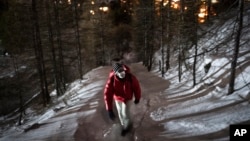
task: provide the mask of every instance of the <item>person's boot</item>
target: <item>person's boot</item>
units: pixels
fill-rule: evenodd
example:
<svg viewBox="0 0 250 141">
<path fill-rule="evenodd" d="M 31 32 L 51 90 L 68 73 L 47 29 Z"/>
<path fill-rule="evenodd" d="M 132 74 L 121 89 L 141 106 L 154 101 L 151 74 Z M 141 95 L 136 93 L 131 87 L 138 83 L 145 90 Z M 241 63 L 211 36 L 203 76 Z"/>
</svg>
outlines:
<svg viewBox="0 0 250 141">
<path fill-rule="evenodd" d="M 131 124 L 133 123 L 130 123 L 127 128 L 123 128 L 122 127 L 121 136 L 125 136 L 131 129 L 133 125 Z"/>
<path fill-rule="evenodd" d="M 125 136 L 128 132 L 128 129 L 122 129 L 121 134 L 121 136 Z"/>
</svg>

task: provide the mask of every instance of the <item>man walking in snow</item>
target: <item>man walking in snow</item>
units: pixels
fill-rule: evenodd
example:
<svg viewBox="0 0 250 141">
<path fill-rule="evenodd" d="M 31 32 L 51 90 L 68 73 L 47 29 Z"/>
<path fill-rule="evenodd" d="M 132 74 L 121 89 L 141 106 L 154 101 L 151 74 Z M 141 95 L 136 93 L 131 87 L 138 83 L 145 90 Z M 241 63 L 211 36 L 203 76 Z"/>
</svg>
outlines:
<svg viewBox="0 0 250 141">
<path fill-rule="evenodd" d="M 140 100 L 141 96 L 141 90 L 140 85 L 137 79 L 134 75 L 130 73 L 130 69 L 125 65 L 118 63 L 114 63 L 113 68 L 113 70 L 109 73 L 109 77 L 105 86 L 104 93 L 104 99 L 106 107 L 106 109 L 108 112 L 110 119 L 113 120 L 115 119 L 115 115 L 113 111 L 113 98 L 115 101 L 115 103 L 122 128 L 121 135 L 123 136 L 128 132 L 131 125 L 131 120 L 129 116 L 129 106 L 131 103 L 134 95 L 134 104 L 138 104 Z"/>
</svg>

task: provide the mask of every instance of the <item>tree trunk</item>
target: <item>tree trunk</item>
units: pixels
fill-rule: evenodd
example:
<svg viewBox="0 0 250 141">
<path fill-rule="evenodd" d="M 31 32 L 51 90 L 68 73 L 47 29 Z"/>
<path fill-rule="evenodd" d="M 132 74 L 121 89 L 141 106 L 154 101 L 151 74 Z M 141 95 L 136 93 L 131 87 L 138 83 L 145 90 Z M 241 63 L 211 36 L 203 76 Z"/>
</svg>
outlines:
<svg viewBox="0 0 250 141">
<path fill-rule="evenodd" d="M 198 46 L 196 41 L 195 48 L 195 53 L 193 67 L 193 88 L 196 84 L 196 68 L 197 58 Z"/>
<path fill-rule="evenodd" d="M 16 76 L 17 76 L 17 82 L 19 85 L 19 87 L 17 89 L 19 97 L 19 102 L 20 100 L 19 106 L 20 104 L 19 110 L 20 108 L 19 112 L 19 116 L 18 125 L 21 125 L 22 124 L 22 120 L 24 112 L 24 104 L 23 99 L 22 92 L 21 90 L 23 86 L 21 84 L 20 78 L 21 80 L 18 70 L 19 68 L 18 67 L 16 56 L 13 55 L 13 59 L 11 60 L 13 60 L 13 64 Z"/>
<path fill-rule="evenodd" d="M 210 17 L 212 13 L 211 12 L 211 7 L 212 9 L 211 5 L 212 7 L 212 1 L 211 0 L 207 0 L 207 21 L 211 20 L 210 19 Z"/>
<path fill-rule="evenodd" d="M 167 24 L 166 22 L 167 26 L 166 30 L 167 38 L 167 42 L 166 57 L 166 70 L 167 72 L 170 68 L 170 49 L 171 35 L 170 27 L 171 23 L 170 25 L 171 19 L 170 20 L 171 16 L 171 4 L 168 4 L 167 11 Z M 169 0 L 169 3 L 172 3 L 172 0 Z"/>
<path fill-rule="evenodd" d="M 149 34 L 147 35 L 150 35 L 150 38 L 147 39 L 149 39 L 147 43 L 148 43 L 148 61 L 147 59 L 148 64 L 147 68 L 149 72 L 152 68 L 153 61 L 154 47 L 154 22 L 155 18 L 154 16 L 155 6 L 154 2 L 155 2 L 154 0 L 150 2 L 150 19 L 149 32 L 148 30 Z"/>
<path fill-rule="evenodd" d="M 60 82 L 60 90 L 59 94 L 61 95 L 65 92 L 66 88 L 65 79 L 64 74 L 65 76 L 64 65 L 64 60 L 62 48 L 61 33 L 60 25 L 59 10 L 58 5 L 59 7 L 59 0 L 55 0 L 54 3 L 55 18 L 56 22 L 56 28 L 55 26 L 56 30 L 57 41 L 58 49 L 58 57 L 59 55 L 58 60 L 58 69 L 60 70 L 58 70 Z"/>
<path fill-rule="evenodd" d="M 231 70 L 229 86 L 228 94 L 232 94 L 234 91 L 235 76 L 237 64 L 238 55 L 240 46 L 240 42 L 241 34 L 243 23 L 243 16 L 244 4 L 244 0 L 239 0 L 239 16 L 238 21 L 235 22 L 238 22 L 238 29 L 237 34 L 235 40 L 235 44 L 234 53 L 231 64 Z"/>
<path fill-rule="evenodd" d="M 195 28 L 194 32 L 195 30 L 194 35 L 194 39 L 192 43 L 192 46 L 194 43 L 195 49 L 195 53 L 193 67 L 193 87 L 195 87 L 196 83 L 196 66 L 197 62 L 198 48 L 198 32 L 197 34 L 198 30 L 198 19 L 197 17 L 193 18 L 195 19 L 194 24 L 195 24 L 194 27 Z M 193 9 L 198 9 L 195 7 L 197 6 L 194 6 L 195 8 Z M 195 14 L 195 10 L 193 12 L 193 14 Z M 210 1 L 212 0 L 208 0 Z"/>
<path fill-rule="evenodd" d="M 181 40 L 182 40 L 183 35 L 183 31 L 181 30 L 183 30 L 184 18 L 184 0 L 181 0 L 180 3 L 180 15 L 179 20 L 180 18 L 179 23 L 180 24 L 178 39 L 178 72 L 179 82 L 181 82 L 182 74 L 182 64 L 184 60 L 182 59 L 185 57 L 182 57 L 183 53 L 183 46 L 184 46 Z"/>
<path fill-rule="evenodd" d="M 35 53 L 37 61 L 38 69 L 40 78 L 42 94 L 44 102 L 44 106 L 45 105 L 50 102 L 50 98 L 48 90 L 48 86 L 46 76 L 45 63 L 44 65 L 43 51 L 41 43 L 40 33 L 40 29 L 38 21 L 38 15 L 36 7 L 36 0 L 32 0 L 32 10 L 33 28 L 34 28 L 33 33 L 33 44 L 35 51 Z"/>
<path fill-rule="evenodd" d="M 179 78 L 179 82 L 181 82 L 181 77 L 182 77 L 182 59 L 181 59 L 181 47 L 180 47 L 181 46 L 179 42 L 179 45 L 178 45 L 178 78 Z M 180 39 L 177 39 L 180 40 Z M 179 38 L 179 37 L 178 37 Z"/>
<path fill-rule="evenodd" d="M 144 28 L 145 26 L 144 31 L 144 43 L 143 58 L 143 64 L 144 66 L 148 66 L 147 57 L 148 59 L 147 55 L 148 57 L 147 49 L 148 51 L 147 47 L 148 49 L 148 35 L 147 26 L 145 22 L 144 23 Z M 146 14 L 145 17 L 146 19 Z"/>
<path fill-rule="evenodd" d="M 75 0 L 73 1 L 74 17 L 75 30 L 76 42 L 77 50 L 78 66 L 79 74 L 79 78 L 82 79 L 83 75 L 82 67 L 82 63 L 81 48 L 80 38 L 79 29 L 79 24 L 78 24 L 79 22 L 78 17 L 77 4 L 77 0 Z M 104 49 L 103 52 L 104 54 Z"/>
<path fill-rule="evenodd" d="M 161 65 L 161 74 L 163 78 L 164 76 L 165 71 L 164 68 L 164 61 L 165 63 L 164 59 L 165 55 L 164 54 L 164 44 L 163 46 L 164 31 L 163 32 L 164 28 L 163 25 L 164 27 L 163 16 L 163 2 L 165 1 L 162 0 L 160 6 L 160 18 L 161 22 L 160 20 L 161 24 L 161 35 L 160 39 L 161 51 L 162 59 L 161 57 L 162 60 L 161 61 L 163 65 Z"/>
<path fill-rule="evenodd" d="M 150 11 L 147 9 L 150 9 L 149 4 L 146 3 L 145 5 L 146 9 L 143 10 L 143 14 L 144 12 L 143 17 L 144 15 L 143 19 L 144 33 L 144 42 L 143 57 L 143 64 L 144 66 L 148 66 L 147 57 L 148 59 L 147 55 L 148 57 L 147 49 L 148 51 L 148 39 L 149 41 L 148 36 L 148 32 L 149 22 L 148 24 L 149 19 L 148 14 Z"/>
<path fill-rule="evenodd" d="M 51 21 L 50 6 L 49 0 L 46 0 L 45 2 L 45 6 L 47 21 L 48 33 L 49 45 L 50 51 L 51 49 L 52 59 L 53 69 L 54 81 L 57 94 L 58 95 L 62 95 L 58 93 L 61 91 L 60 90 L 60 80 L 58 74 L 57 62 L 56 57 L 55 48 L 53 39 L 54 37 L 53 38 L 53 33 Z"/>
</svg>

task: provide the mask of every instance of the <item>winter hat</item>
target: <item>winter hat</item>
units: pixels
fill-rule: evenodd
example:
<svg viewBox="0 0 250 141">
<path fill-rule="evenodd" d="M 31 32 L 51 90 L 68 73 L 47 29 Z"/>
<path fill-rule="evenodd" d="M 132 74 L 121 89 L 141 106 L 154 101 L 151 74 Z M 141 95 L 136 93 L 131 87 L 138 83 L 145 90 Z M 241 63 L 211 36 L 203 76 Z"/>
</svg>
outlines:
<svg viewBox="0 0 250 141">
<path fill-rule="evenodd" d="M 119 70 L 123 69 L 123 68 L 122 64 L 118 63 L 115 63 L 113 66 L 113 68 L 114 72 L 118 72 Z"/>
</svg>

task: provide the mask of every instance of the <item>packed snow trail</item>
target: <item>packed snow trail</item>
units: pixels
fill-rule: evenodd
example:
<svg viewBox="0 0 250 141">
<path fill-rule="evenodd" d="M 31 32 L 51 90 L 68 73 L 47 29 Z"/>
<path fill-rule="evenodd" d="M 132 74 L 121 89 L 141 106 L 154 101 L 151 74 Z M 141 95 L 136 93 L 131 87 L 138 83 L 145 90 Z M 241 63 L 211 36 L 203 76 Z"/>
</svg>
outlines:
<svg viewBox="0 0 250 141">
<path fill-rule="evenodd" d="M 60 103 L 37 120 L 29 125 L 24 125 L 20 127 L 15 127 L 0 138 L 0 141 L 29 141 L 33 140 L 40 141 L 167 141 L 179 141 L 214 140 L 225 141 L 229 140 L 229 125 L 237 123 L 250 123 L 250 115 L 249 96 L 243 99 L 237 95 L 225 96 L 225 92 L 217 86 L 221 83 L 225 83 L 219 79 L 213 85 L 209 87 L 210 91 L 188 87 L 184 82 L 179 88 L 177 83 L 170 86 L 170 82 L 161 78 L 149 71 L 140 63 L 135 64 L 130 64 L 131 71 L 138 79 L 141 85 L 142 93 L 142 98 L 139 104 L 133 104 L 131 108 L 131 114 L 133 122 L 133 130 L 124 137 L 120 136 L 120 127 L 116 110 L 114 110 L 116 115 L 116 121 L 111 121 L 108 117 L 103 98 L 103 91 L 109 72 L 112 68 L 109 66 L 97 68 L 84 75 L 84 80 L 76 81 L 70 85 L 68 90 L 62 100 L 64 104 Z M 50 117 L 46 119 L 43 117 Z"/>
<path fill-rule="evenodd" d="M 149 72 L 140 64 L 130 64 L 131 72 L 135 74 L 141 84 L 142 92 L 142 98 L 139 104 L 131 106 L 131 113 L 134 129 L 123 138 L 120 134 L 120 128 L 117 113 L 116 114 L 116 122 L 111 121 L 108 117 L 103 98 L 103 89 L 108 77 L 109 71 L 113 68 L 109 67 L 101 67 L 91 71 L 84 76 L 84 82 L 77 81 L 73 83 L 79 83 L 78 85 L 72 84 L 72 88 L 69 88 L 67 98 L 66 95 L 64 101 L 66 103 L 59 111 L 51 110 L 47 113 L 53 113 L 53 116 L 45 120 L 39 121 L 35 123 L 30 123 L 30 125 L 23 126 L 24 129 L 14 127 L 0 139 L 2 141 L 12 140 L 13 141 L 28 141 L 32 140 L 41 141 L 85 141 L 92 140 L 99 141 L 97 140 L 120 141 L 143 140 L 145 139 L 150 140 L 156 137 L 162 129 L 158 123 L 151 120 L 149 116 L 149 111 L 150 105 L 153 105 L 159 102 L 156 96 L 166 89 L 168 86 L 168 81 L 158 77 Z"/>
<path fill-rule="evenodd" d="M 146 139 L 151 140 L 149 135 L 157 136 L 157 132 L 161 129 L 157 122 L 152 122 L 149 116 L 149 111 L 150 105 L 159 102 L 154 97 L 160 92 L 165 90 L 168 86 L 168 81 L 162 79 L 158 77 L 147 71 L 145 67 L 140 64 L 132 64 L 128 66 L 131 68 L 131 72 L 137 77 L 141 85 L 142 93 L 142 98 L 139 104 L 131 106 L 131 115 L 133 122 L 133 128 L 131 132 L 129 132 L 124 138 L 120 134 L 121 128 L 119 122 L 118 116 L 115 109 L 116 121 L 111 121 L 108 117 L 105 107 L 103 99 L 103 91 L 100 91 L 97 95 L 96 100 L 98 99 L 99 106 L 97 108 L 96 113 L 88 117 L 84 117 L 79 119 L 78 123 L 80 123 L 76 131 L 75 136 L 76 141 L 88 140 L 113 141 L 125 141 L 142 140 Z M 106 76 L 105 81 L 106 82 L 108 74 L 112 67 L 106 67 L 108 68 L 101 72 L 98 72 L 102 75 Z M 85 106 L 80 110 L 86 111 L 89 107 Z"/>
</svg>

